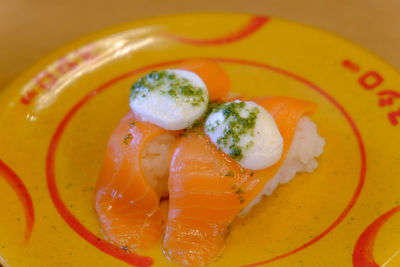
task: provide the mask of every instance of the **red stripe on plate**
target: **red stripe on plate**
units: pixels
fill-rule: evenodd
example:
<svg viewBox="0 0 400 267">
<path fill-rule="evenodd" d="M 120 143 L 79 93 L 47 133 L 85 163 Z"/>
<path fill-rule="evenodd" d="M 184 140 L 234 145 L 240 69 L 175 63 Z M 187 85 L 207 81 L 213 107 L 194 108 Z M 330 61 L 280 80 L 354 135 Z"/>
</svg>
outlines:
<svg viewBox="0 0 400 267">
<path fill-rule="evenodd" d="M 261 16 L 254 16 L 244 27 L 233 33 L 220 37 L 212 39 L 194 39 L 173 34 L 164 32 L 163 34 L 169 38 L 177 41 L 193 45 L 206 46 L 210 46 L 221 45 L 231 43 L 247 38 L 258 30 L 271 19 L 267 17 Z"/>
<path fill-rule="evenodd" d="M 26 187 L 23 182 L 17 174 L 5 163 L 0 159 L 0 176 L 3 176 L 8 183 L 13 189 L 16 193 L 20 200 L 23 205 L 26 223 L 26 228 L 25 232 L 24 243 L 27 243 L 31 236 L 34 224 L 35 217 L 34 213 L 34 209 L 32 199 Z"/>
</svg>

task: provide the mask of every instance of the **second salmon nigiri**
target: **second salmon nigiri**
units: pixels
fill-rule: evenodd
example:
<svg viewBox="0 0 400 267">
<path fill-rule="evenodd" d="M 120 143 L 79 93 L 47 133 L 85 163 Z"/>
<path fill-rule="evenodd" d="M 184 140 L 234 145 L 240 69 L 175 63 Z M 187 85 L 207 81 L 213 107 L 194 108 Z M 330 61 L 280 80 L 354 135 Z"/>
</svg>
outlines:
<svg viewBox="0 0 400 267">
<path fill-rule="evenodd" d="M 247 207 L 253 205 L 253 201 L 261 194 L 267 182 L 275 176 L 287 156 L 299 122 L 304 115 L 311 114 L 315 109 L 315 104 L 308 102 L 285 97 L 258 98 L 254 101 L 269 111 L 274 118 L 284 140 L 284 146 L 281 160 L 269 168 L 253 171 L 243 169 L 234 161 L 229 158 L 222 152 L 217 150 L 208 137 L 196 134 L 192 134 L 178 141 L 171 162 L 169 184 L 169 209 L 168 220 L 164 240 L 164 250 L 167 257 L 171 260 L 180 264 L 196 266 L 209 263 L 216 259 L 223 250 L 230 223 Z"/>
</svg>

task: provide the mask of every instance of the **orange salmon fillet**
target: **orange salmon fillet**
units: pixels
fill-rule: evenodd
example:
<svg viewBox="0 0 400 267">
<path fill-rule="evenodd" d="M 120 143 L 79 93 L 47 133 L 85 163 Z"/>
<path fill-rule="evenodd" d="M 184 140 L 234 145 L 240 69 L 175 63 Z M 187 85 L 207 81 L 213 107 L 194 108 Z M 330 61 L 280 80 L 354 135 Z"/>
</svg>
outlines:
<svg viewBox="0 0 400 267">
<path fill-rule="evenodd" d="M 200 76 L 203 81 L 206 85 L 208 90 L 210 101 L 213 101 L 221 98 L 227 95 L 230 89 L 231 85 L 229 77 L 218 63 L 212 60 L 208 59 L 190 59 L 184 61 L 175 68 L 180 69 L 191 71 L 195 73 Z"/>
<path fill-rule="evenodd" d="M 145 144 L 153 138 L 167 131 L 150 123 L 140 121 L 132 112 L 129 112 L 121 121 L 113 132 L 109 141 L 104 161 L 98 182 L 95 191 L 95 209 L 99 217 L 103 233 L 106 239 L 122 247 L 125 247 L 131 250 L 146 248 L 158 241 L 162 233 L 165 214 L 159 207 L 159 197 L 151 187 L 144 176 L 141 167 L 141 155 Z"/>
<path fill-rule="evenodd" d="M 212 262 L 220 255 L 224 247 L 226 237 L 229 231 L 229 225 L 242 209 L 248 205 L 262 190 L 264 186 L 276 173 L 282 164 L 290 147 L 299 119 L 303 116 L 314 112 L 316 105 L 310 102 L 295 99 L 288 97 L 263 97 L 252 100 L 271 113 L 275 120 L 284 140 L 284 148 L 281 160 L 273 166 L 262 170 L 254 171 L 243 169 L 234 161 L 217 149 L 205 135 L 191 134 L 187 137 L 179 140 L 171 159 L 170 174 L 168 185 L 169 191 L 169 211 L 163 246 L 165 254 L 171 261 L 184 265 L 198 266 Z"/>
</svg>

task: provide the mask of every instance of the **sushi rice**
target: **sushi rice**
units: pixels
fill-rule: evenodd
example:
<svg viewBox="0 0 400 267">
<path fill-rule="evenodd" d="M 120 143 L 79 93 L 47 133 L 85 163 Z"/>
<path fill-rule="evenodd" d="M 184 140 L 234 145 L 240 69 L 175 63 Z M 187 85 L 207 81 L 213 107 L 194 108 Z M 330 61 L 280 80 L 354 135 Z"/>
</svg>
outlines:
<svg viewBox="0 0 400 267">
<path fill-rule="evenodd" d="M 164 198 L 168 196 L 168 187 L 169 165 L 169 156 L 174 145 L 177 139 L 173 134 L 169 133 L 164 133 L 154 138 L 145 144 L 142 154 L 142 159 L 141 163 L 143 172 L 145 176 L 149 183 L 156 193 L 159 196 Z"/>
</svg>

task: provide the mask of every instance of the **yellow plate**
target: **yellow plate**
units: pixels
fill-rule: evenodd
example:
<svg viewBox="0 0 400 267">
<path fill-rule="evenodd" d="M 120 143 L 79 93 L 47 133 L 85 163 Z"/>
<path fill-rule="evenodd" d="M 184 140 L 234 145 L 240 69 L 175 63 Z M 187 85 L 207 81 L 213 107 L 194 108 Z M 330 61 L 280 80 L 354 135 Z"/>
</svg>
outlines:
<svg viewBox="0 0 400 267">
<path fill-rule="evenodd" d="M 139 256 L 114 247 L 103 241 L 92 203 L 93 187 L 97 178 L 110 132 L 128 109 L 128 89 L 137 78 L 150 70 L 169 67 L 186 58 L 199 57 L 212 58 L 220 62 L 232 80 L 233 91 L 249 96 L 270 95 L 286 95 L 314 101 L 320 106 L 312 119 L 317 123 L 320 135 L 326 138 L 326 146 L 316 171 L 311 174 L 301 174 L 288 184 L 280 186 L 271 197 L 267 197 L 245 218 L 234 223 L 222 257 L 211 266 L 240 266 L 244 265 L 289 266 L 399 266 L 400 228 L 400 75 L 390 66 L 361 48 L 342 39 L 318 30 L 278 19 L 252 15 L 215 13 L 178 15 L 133 22 L 91 35 L 61 48 L 31 68 L 0 94 L 0 260 L 4 266 L 143 266 L 174 266 L 164 258 L 159 244 Z"/>
</svg>

